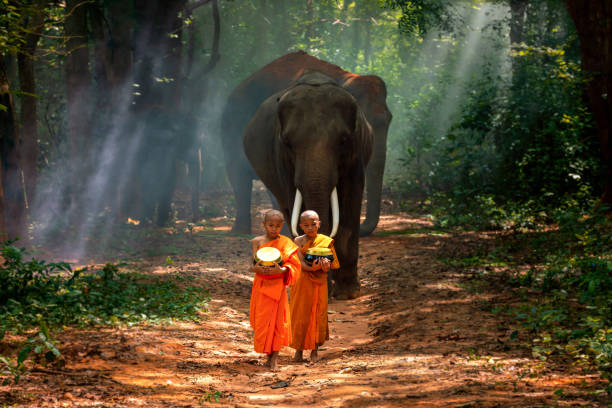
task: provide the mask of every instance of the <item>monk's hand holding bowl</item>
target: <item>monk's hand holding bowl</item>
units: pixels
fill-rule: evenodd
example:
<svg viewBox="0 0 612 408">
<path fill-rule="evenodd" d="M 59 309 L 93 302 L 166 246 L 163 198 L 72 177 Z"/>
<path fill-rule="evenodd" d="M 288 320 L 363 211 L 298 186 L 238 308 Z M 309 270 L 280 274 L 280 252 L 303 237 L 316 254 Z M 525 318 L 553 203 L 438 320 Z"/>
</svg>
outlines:
<svg viewBox="0 0 612 408">
<path fill-rule="evenodd" d="M 265 272 L 266 267 L 261 265 L 261 262 L 263 261 L 258 261 L 253 265 L 252 269 L 254 273 L 259 274 L 267 274 L 266 270 Z"/>
<path fill-rule="evenodd" d="M 327 273 L 329 270 L 331 265 L 330 261 L 326 258 L 319 258 L 322 271 Z"/>
<path fill-rule="evenodd" d="M 281 267 L 278 263 L 274 263 L 274 265 L 269 267 L 270 273 L 268 274 L 281 274 L 285 272 L 286 270 L 286 268 L 285 267 Z"/>
</svg>

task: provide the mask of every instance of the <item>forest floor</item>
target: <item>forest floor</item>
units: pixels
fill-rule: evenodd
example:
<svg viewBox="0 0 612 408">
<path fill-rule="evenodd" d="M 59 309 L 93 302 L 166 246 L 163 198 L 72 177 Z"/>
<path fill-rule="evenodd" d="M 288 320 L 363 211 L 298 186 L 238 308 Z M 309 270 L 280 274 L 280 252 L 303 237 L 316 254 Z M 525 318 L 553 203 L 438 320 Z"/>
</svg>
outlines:
<svg viewBox="0 0 612 408">
<path fill-rule="evenodd" d="M 132 327 L 88 329 L 67 328 L 57 335 L 66 364 L 62 367 L 36 367 L 16 385 L 0 386 L 0 407 L 193 407 L 216 406 L 241 407 L 277 406 L 366 407 L 537 407 L 610 406 L 593 392 L 607 385 L 597 373 L 586 372 L 562 360 L 542 361 L 533 357 L 520 336 L 514 337 L 514 324 L 490 312 L 493 306 L 514 301 L 509 293 L 475 278 L 475 273 L 448 260 L 467 258 L 497 245 L 500 232 L 450 232 L 435 229 L 428 217 L 403 213 L 387 199 L 378 228 L 372 236 L 360 239 L 359 271 L 363 296 L 353 300 L 331 302 L 329 308 L 330 339 L 322 346 L 318 363 L 291 363 L 292 349 L 281 350 L 279 372 L 271 372 L 262 365 L 265 357 L 254 352 L 248 314 L 252 278 L 248 271 L 250 252 L 248 237 L 229 234 L 230 220 L 225 217 L 212 218 L 206 227 L 191 227 L 180 221 L 172 228 L 158 229 L 147 242 L 123 243 L 132 250 L 171 248 L 171 264 L 166 253 L 147 255 L 131 262 L 131 267 L 150 274 L 192 276 L 194 284 L 207 285 L 210 297 L 208 310 L 198 322 L 176 322 L 164 325 L 137 325 Z M 255 232 L 260 232 L 259 214 L 267 204 L 259 193 L 259 204 L 253 211 Z M 98 262 L 108 262 L 110 254 L 99 254 Z"/>
</svg>

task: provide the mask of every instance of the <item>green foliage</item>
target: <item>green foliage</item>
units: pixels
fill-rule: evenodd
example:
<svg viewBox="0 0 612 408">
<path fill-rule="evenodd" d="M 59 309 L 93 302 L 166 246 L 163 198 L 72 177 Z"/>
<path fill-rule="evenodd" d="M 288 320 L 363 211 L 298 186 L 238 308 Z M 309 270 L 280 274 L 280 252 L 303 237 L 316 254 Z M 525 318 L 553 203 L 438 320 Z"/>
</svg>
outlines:
<svg viewBox="0 0 612 408">
<path fill-rule="evenodd" d="M 422 35 L 434 28 L 440 28 L 446 31 L 453 29 L 458 24 L 457 17 L 454 12 L 454 7 L 453 3 L 446 0 L 381 0 L 382 5 L 395 9 L 400 9 L 402 13 L 398 21 L 399 27 L 402 31 L 410 33 L 416 33 Z"/>
<path fill-rule="evenodd" d="M 222 396 L 221 392 L 217 391 L 206 391 L 202 396 L 198 397 L 198 402 L 201 406 L 202 405 L 213 402 L 217 404 Z"/>
<path fill-rule="evenodd" d="M 56 346 L 56 342 L 51 337 L 49 329 L 44 321 L 39 322 L 40 331 L 32 337 L 28 338 L 15 359 L 0 354 L 0 377 L 5 377 L 1 385 L 7 385 L 12 379 L 15 384 L 19 382 L 21 376 L 28 372 L 25 363 L 28 358 L 33 355 L 38 359 L 43 359 L 48 363 L 55 361 L 62 356 Z"/>
<path fill-rule="evenodd" d="M 177 282 L 190 279 L 179 277 L 171 279 L 120 271 L 123 265 L 107 264 L 99 270 L 78 269 L 74 271 L 66 263 L 48 263 L 35 259 L 24 261 L 25 250 L 17 248 L 11 243 L 6 243 L 2 249 L 4 264 L 0 269 L 0 280 L 2 291 L 0 307 L 0 339 L 8 332 L 19 334 L 27 333 L 38 327 L 38 332 L 27 340 L 15 360 L 2 355 L 2 376 L 11 376 L 16 382 L 25 371 L 24 363 L 30 354 L 41 355 L 49 362 L 61 356 L 51 337 L 51 330 L 70 325 L 81 327 L 100 325 L 131 325 L 143 322 L 159 323 L 176 319 L 197 319 L 199 311 L 205 310 L 208 299 L 207 292 L 204 288 L 188 284 L 183 287 L 178 287 Z"/>
<path fill-rule="evenodd" d="M 399 112 L 407 117 L 402 141 L 398 146 L 394 135 L 390 135 L 390 144 L 404 152 L 397 159 L 402 169 L 392 169 L 391 187 L 407 195 L 430 199 L 438 208 L 438 219 L 442 224 L 484 228 L 528 224 L 537 220 L 543 212 L 549 220 L 556 209 L 589 208 L 600 194 L 604 168 L 591 117 L 583 98 L 583 86 L 576 32 L 563 7 L 553 2 L 529 2 L 521 29 L 524 43 L 509 45 L 501 35 L 508 26 L 507 16 L 490 3 L 475 5 L 472 11 L 458 3 L 454 6 L 442 1 L 469 21 L 486 20 L 487 24 L 457 31 L 447 38 L 441 33 L 438 39 L 426 38 L 440 51 L 439 55 L 423 53 L 421 57 L 425 65 L 409 71 L 410 79 L 420 85 L 412 98 L 401 101 L 407 106 Z M 399 2 L 425 12 L 418 2 Z M 475 46 L 480 50 L 479 55 L 472 55 L 471 50 Z"/>
<path fill-rule="evenodd" d="M 560 247 L 554 247 L 550 250 L 543 267 L 530 269 L 527 273 L 515 273 L 508 283 L 522 291 L 527 290 L 537 295 L 528 297 L 521 305 L 508 311 L 533 337 L 532 350 L 534 357 L 544 360 L 555 354 L 567 355 L 580 364 L 597 367 L 607 379 L 612 379 L 612 252 L 612 232 L 609 227 L 609 222 L 603 215 L 605 208 L 595 216 L 586 218 L 568 214 L 562 214 L 559 233 L 565 245 Z"/>
<path fill-rule="evenodd" d="M 2 256 L 4 260 L 4 264 L 0 267 L 0 307 L 6 307 L 7 304 L 13 302 L 20 302 L 28 298 L 40 298 L 46 296 L 47 292 L 59 290 L 60 282 L 53 275 L 54 272 L 71 272 L 71 268 L 68 264 L 63 262 L 57 263 L 49 263 L 34 259 L 27 261 L 24 260 L 25 249 L 17 247 L 13 245 L 14 241 L 6 243 L 2 248 Z"/>
</svg>

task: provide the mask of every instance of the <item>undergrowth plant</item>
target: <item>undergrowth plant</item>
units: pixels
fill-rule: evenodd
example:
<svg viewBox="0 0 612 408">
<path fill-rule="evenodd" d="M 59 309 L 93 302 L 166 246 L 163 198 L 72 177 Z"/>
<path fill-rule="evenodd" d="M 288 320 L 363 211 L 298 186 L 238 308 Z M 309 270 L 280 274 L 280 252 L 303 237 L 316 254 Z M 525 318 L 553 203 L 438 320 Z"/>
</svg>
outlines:
<svg viewBox="0 0 612 408">
<path fill-rule="evenodd" d="M 109 325 L 132 325 L 140 322 L 163 323 L 178 319 L 198 319 L 199 312 L 204 311 L 209 300 L 206 288 L 191 284 L 194 277 L 158 277 L 121 270 L 124 264 L 107 264 L 101 268 L 83 268 L 74 270 L 67 263 L 50 263 L 35 259 L 26 260 L 26 249 L 16 247 L 13 242 L 6 242 L 2 248 L 3 263 L 0 267 L 0 342 L 10 333 L 27 337 L 16 357 L 0 356 L 0 376 L 6 380 L 11 377 L 15 382 L 26 372 L 25 361 L 33 355 L 42 355 L 41 362 L 52 362 L 62 356 L 52 337 L 52 332 L 67 326 L 79 327 Z"/>
<path fill-rule="evenodd" d="M 554 354 L 569 356 L 576 364 L 597 368 L 607 380 L 612 380 L 612 230 L 604 207 L 593 215 L 585 217 L 576 213 L 564 212 L 559 219 L 558 241 L 565 245 L 553 246 L 541 265 L 532 268 L 526 273 L 515 272 L 507 283 L 520 291 L 527 289 L 536 296 L 527 296 L 520 305 L 509 310 L 510 316 L 517 320 L 532 339 L 532 355 L 544 361 Z"/>
</svg>

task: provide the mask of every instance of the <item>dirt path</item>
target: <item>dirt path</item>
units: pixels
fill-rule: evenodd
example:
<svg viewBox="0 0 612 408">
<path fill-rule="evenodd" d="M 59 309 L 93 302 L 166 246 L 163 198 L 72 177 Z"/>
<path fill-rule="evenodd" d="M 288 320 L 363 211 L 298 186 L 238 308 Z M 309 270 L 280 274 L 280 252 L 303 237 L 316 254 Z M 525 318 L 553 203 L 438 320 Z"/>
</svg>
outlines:
<svg viewBox="0 0 612 408">
<path fill-rule="evenodd" d="M 142 267 L 152 273 L 177 273 L 194 276 L 198 282 L 205 282 L 210 288 L 210 310 L 200 323 L 177 323 L 166 326 L 99 330 L 95 331 L 67 330 L 59 336 L 68 364 L 60 370 L 38 370 L 27 376 L 15 390 L 0 386 L 0 403 L 4 406 L 29 407 L 189 407 L 212 406 L 252 407 L 266 406 L 379 407 L 500 407 L 606 406 L 589 397 L 589 391 L 602 383 L 597 376 L 583 374 L 571 367 L 545 365 L 509 339 L 512 329 L 489 312 L 491 304 L 504 300 L 501 296 L 473 286 L 463 273 L 443 262 L 444 258 L 469 255 L 474 249 L 494 246 L 495 234 L 440 234 L 430 229 L 427 219 L 395 214 L 382 217 L 377 234 L 361 240 L 359 267 L 364 296 L 350 301 L 334 301 L 329 308 L 331 337 L 321 350 L 321 361 L 315 364 L 290 363 L 291 349 L 281 351 L 280 372 L 270 373 L 261 365 L 263 357 L 253 352 L 248 313 L 251 279 L 245 268 L 245 257 L 249 250 L 247 238 L 221 234 L 191 234 L 192 244 L 207 251 L 203 256 L 177 255 L 172 266 L 165 265 L 163 258 L 148 258 Z"/>
</svg>

